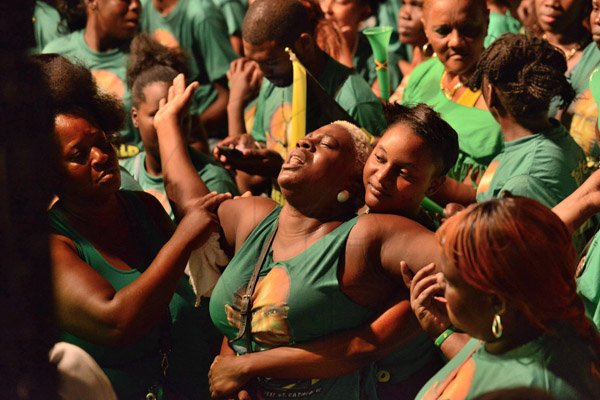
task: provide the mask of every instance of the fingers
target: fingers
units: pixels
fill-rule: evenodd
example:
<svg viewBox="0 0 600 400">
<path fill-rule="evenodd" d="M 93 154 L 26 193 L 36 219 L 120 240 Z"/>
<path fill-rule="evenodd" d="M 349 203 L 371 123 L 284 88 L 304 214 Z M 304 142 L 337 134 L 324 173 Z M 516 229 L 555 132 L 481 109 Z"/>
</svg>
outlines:
<svg viewBox="0 0 600 400">
<path fill-rule="evenodd" d="M 243 198 L 252 197 L 252 193 L 251 191 L 247 191 L 241 195 L 237 196 L 236 196 L 232 199 L 235 199 L 233 200 Z"/>
<path fill-rule="evenodd" d="M 409 289 L 411 288 L 411 283 L 414 277 L 414 274 L 410 269 L 408 265 L 405 261 L 401 261 L 400 263 L 400 267 L 402 276 L 405 286 Z"/>
<path fill-rule="evenodd" d="M 433 285 L 438 285 L 437 279 L 436 275 L 431 275 L 419 280 L 413 280 L 413 284 L 411 290 L 411 301 L 419 298 L 424 291 Z"/>
<path fill-rule="evenodd" d="M 432 275 L 435 270 L 435 264 L 431 263 L 422 268 L 418 271 L 415 274 L 412 280 L 410 290 L 413 291 L 416 284 L 420 281 L 429 276 L 434 276 L 436 275 Z"/>
<path fill-rule="evenodd" d="M 224 201 L 232 198 L 232 195 L 229 193 L 220 193 L 212 192 L 205 196 L 202 200 L 202 206 L 208 210 L 212 211 L 220 204 Z"/>
</svg>

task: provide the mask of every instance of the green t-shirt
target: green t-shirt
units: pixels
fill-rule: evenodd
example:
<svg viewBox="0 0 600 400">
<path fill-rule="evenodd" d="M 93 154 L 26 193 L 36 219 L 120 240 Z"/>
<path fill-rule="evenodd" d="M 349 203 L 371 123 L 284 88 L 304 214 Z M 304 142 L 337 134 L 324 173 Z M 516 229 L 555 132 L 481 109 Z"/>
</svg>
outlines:
<svg viewBox="0 0 600 400">
<path fill-rule="evenodd" d="M 574 68 L 570 75 L 570 81 L 577 94 L 576 98 L 567 109 L 567 114 L 571 117 L 569 131 L 571 135 L 584 151 L 586 155 L 597 161 L 600 157 L 600 153 L 595 136 L 595 129 L 598 116 L 598 107 L 591 94 L 589 87 L 589 80 L 592 72 L 600 66 L 600 50 L 595 42 L 591 42 L 585 49 L 580 60 Z"/>
<path fill-rule="evenodd" d="M 357 48 L 353 58 L 354 69 L 361 75 L 366 82 L 371 86 L 377 77 L 377 72 L 375 66 L 375 62 L 372 48 L 369 43 L 367 37 L 363 34 L 359 32 Z M 388 54 L 388 68 L 390 95 L 397 86 L 398 86 L 403 76 L 399 68 L 398 63 L 399 58 L 398 55 L 390 51 Z"/>
<path fill-rule="evenodd" d="M 498 198 L 503 191 L 509 191 L 513 194 L 533 198 L 549 207 L 553 207 L 569 195 L 589 176 L 589 172 L 584 153 L 562 125 L 557 120 L 552 120 L 554 126 L 551 130 L 528 136 L 509 142 L 505 142 L 503 151 L 494 159 L 481 179 L 477 192 L 477 201 L 481 202 L 494 198 Z"/>
<path fill-rule="evenodd" d="M 133 176 L 122 166 L 120 166 L 120 171 L 121 181 L 120 190 L 137 191 L 143 191 L 143 189 Z"/>
<path fill-rule="evenodd" d="M 200 86 L 194 94 L 194 103 L 189 111 L 194 115 L 200 114 L 213 103 L 217 96 L 217 92 L 211 84 L 225 77 L 231 62 L 238 57 L 231 47 L 225 20 L 223 16 L 211 1 L 203 0 L 179 0 L 173 10 L 166 16 L 162 16 L 154 7 L 151 0 L 142 0 L 142 13 L 140 21 L 142 31 L 149 33 L 159 42 L 168 47 L 183 49 L 188 55 L 188 65 L 190 70 L 189 81 L 195 80 L 199 82 Z"/>
<path fill-rule="evenodd" d="M 483 110 L 473 107 L 466 107 L 446 98 L 440 88 L 440 81 L 445 68 L 437 58 L 432 58 L 417 66 L 411 74 L 403 94 L 402 105 L 415 105 L 419 103 L 425 103 L 438 112 L 445 121 L 455 129 L 458 135 L 459 147 L 459 156 L 457 162 L 447 175 L 460 181 L 464 180 L 471 167 L 471 177 L 481 176 L 493 158 L 503 149 L 503 137 L 500 127 L 489 111 Z"/>
<path fill-rule="evenodd" d="M 227 171 L 215 162 L 208 156 L 193 150 L 189 152 L 192 162 L 200 177 L 210 191 L 215 191 L 219 193 L 224 193 L 228 192 L 235 196 L 240 194 L 237 187 L 230 175 Z M 151 176 L 146 170 L 145 165 L 146 153 L 143 151 L 134 157 L 120 160 L 121 166 L 125 168 L 139 183 L 143 190 L 157 198 L 163 206 L 173 221 L 175 221 L 175 217 L 164 187 L 164 181 L 162 176 Z"/>
<path fill-rule="evenodd" d="M 486 48 L 495 40 L 506 33 L 519 33 L 521 28 L 520 22 L 511 15 L 510 11 L 506 11 L 506 13 L 502 14 L 495 12 L 490 12 L 489 17 L 489 21 L 487 35 L 484 41 L 484 45 Z"/>
<path fill-rule="evenodd" d="M 51 42 L 43 49 L 43 53 L 58 53 L 68 58 L 72 61 L 81 63 L 90 69 L 99 88 L 113 95 L 122 100 L 126 116 L 130 116 L 131 104 L 131 95 L 126 83 L 126 70 L 129 45 L 104 52 L 96 52 L 89 48 L 84 39 L 84 30 L 80 30 L 58 38 Z M 128 150 L 131 156 L 136 155 L 143 146 L 139 133 L 133 126 L 130 118 L 126 118 L 126 126 L 120 132 L 124 142 L 131 146 Z M 123 152 L 120 147 L 118 155 L 123 156 Z"/>
<path fill-rule="evenodd" d="M 215 5 L 222 13 L 226 23 L 229 35 L 241 34 L 242 24 L 245 14 L 247 6 L 243 2 L 242 0 L 212 0 Z"/>
<path fill-rule="evenodd" d="M 590 174 L 586 158 L 583 152 L 566 130 L 558 121 L 552 120 L 554 126 L 551 130 L 522 138 L 509 142 L 505 142 L 504 149 L 491 163 L 480 181 L 477 193 L 477 201 L 481 202 L 494 198 L 498 198 L 502 192 L 507 191 L 515 195 L 523 196 L 534 199 L 549 207 L 553 207 L 569 195 L 586 180 Z M 595 217 L 581 226 L 574 235 L 574 243 L 580 251 L 591 236 L 590 230 L 594 228 Z"/>
<path fill-rule="evenodd" d="M 559 400 L 600 399 L 600 385 L 596 377 L 592 376 L 592 354 L 589 348 L 574 334 L 563 329 L 556 335 L 546 335 L 500 355 L 493 355 L 487 352 L 479 340 L 473 339 L 435 375 L 428 382 L 417 395 L 417 399 L 427 400 L 432 399 L 473 399 L 480 395 L 499 389 L 518 387 L 538 388 L 548 392 Z"/>
<path fill-rule="evenodd" d="M 327 61 L 324 69 L 317 79 L 320 84 L 355 121 L 373 135 L 380 135 L 386 125 L 381 104 L 365 81 L 356 73 L 327 56 Z M 291 127 L 291 109 L 292 85 L 285 87 L 278 87 L 265 79 L 259 93 L 255 117 L 252 131 L 252 135 L 257 141 L 266 142 L 268 147 L 285 156 L 287 149 L 286 144 L 287 132 Z M 310 99 L 308 99 L 306 125 L 307 133 L 319 128 L 321 126 L 314 126 L 315 115 L 320 115 L 320 109 L 310 106 Z"/>
<path fill-rule="evenodd" d="M 600 330 L 600 249 L 599 245 L 600 241 L 600 231 L 594 237 L 587 252 L 581 260 L 576 274 L 577 280 L 577 292 L 582 299 L 586 310 L 586 314 L 589 319 L 593 321 L 598 330 Z"/>
<path fill-rule="evenodd" d="M 37 0 L 35 5 L 33 17 L 33 23 L 36 46 L 32 49 L 32 53 L 41 53 L 45 46 L 53 40 L 63 35 L 59 32 L 58 28 L 60 21 L 60 15 L 54 7 L 43 1 Z"/>
</svg>

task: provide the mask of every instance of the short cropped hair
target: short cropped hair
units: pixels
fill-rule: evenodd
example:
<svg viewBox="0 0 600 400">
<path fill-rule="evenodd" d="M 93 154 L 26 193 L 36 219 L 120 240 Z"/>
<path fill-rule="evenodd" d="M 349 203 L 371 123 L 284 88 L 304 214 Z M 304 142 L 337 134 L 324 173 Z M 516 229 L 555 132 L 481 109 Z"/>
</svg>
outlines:
<svg viewBox="0 0 600 400">
<path fill-rule="evenodd" d="M 422 138 L 431 152 L 439 174 L 441 176 L 446 175 L 450 169 L 454 166 L 458 158 L 459 149 L 458 142 L 458 136 L 455 130 L 445 121 L 441 118 L 439 114 L 426 104 L 418 104 L 412 107 L 406 106 L 396 103 L 390 103 L 384 107 L 384 111 L 388 125 L 388 130 L 399 124 L 405 125 L 411 129 L 414 133 Z"/>
<path fill-rule="evenodd" d="M 309 13 L 310 8 L 304 6 L 302 2 L 308 0 L 257 0 L 249 7 L 244 19 L 242 29 L 242 34 L 243 40 L 253 45 L 258 46 L 268 41 L 273 41 L 281 46 L 292 46 L 302 33 L 307 33 L 314 36 L 317 25 L 321 16 Z"/>
</svg>

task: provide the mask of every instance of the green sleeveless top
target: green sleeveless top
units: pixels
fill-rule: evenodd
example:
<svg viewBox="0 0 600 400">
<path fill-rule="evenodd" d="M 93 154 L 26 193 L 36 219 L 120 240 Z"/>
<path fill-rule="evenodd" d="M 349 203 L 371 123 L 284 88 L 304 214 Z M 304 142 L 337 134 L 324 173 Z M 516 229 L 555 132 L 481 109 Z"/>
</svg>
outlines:
<svg viewBox="0 0 600 400">
<path fill-rule="evenodd" d="M 276 262 L 272 260 L 272 251 L 269 251 L 262 266 L 253 296 L 252 321 L 253 350 L 260 351 L 274 347 L 309 341 L 339 331 L 359 326 L 370 319 L 374 313 L 370 310 L 354 303 L 340 290 L 337 273 L 340 260 L 344 255 L 347 237 L 359 218 L 354 217 L 323 237 L 303 252 L 287 260 Z M 281 208 L 277 207 L 254 229 L 228 266 L 215 287 L 211 298 L 210 313 L 217 328 L 230 340 L 237 335 L 240 325 L 239 305 L 262 249 L 270 234 L 276 227 Z M 282 399 L 358 399 L 361 391 L 359 372 L 334 379 L 290 380 L 278 380 L 267 378 L 258 378 L 258 389 L 263 398 Z M 239 354 L 247 353 L 243 339 L 233 344 L 233 349 Z"/>
<path fill-rule="evenodd" d="M 207 375 L 211 360 L 208 343 L 214 339 L 214 329 L 208 317 L 208 307 L 204 305 L 198 309 L 194 308 L 195 296 L 186 276 L 182 278 L 169 305 L 171 320 L 170 339 L 172 350 L 169 356 L 168 380 L 174 389 L 190 398 L 208 398 Z M 61 339 L 81 347 L 91 355 L 107 375 L 119 399 L 144 399 L 149 387 L 159 382 L 162 374 L 159 341 L 161 334 L 159 325 L 130 345 L 117 347 L 105 346 L 90 342 L 65 331 L 61 332 Z M 59 202 L 50 211 L 50 222 L 53 230 L 73 240 L 79 257 L 94 269 L 118 291 L 138 278 L 144 270 L 120 270 L 111 265 L 88 240 L 71 227 Z M 119 197 L 130 219 L 130 223 L 139 235 L 139 242 L 147 250 L 145 266 L 149 266 L 167 240 L 135 192 L 119 191 Z"/>
<path fill-rule="evenodd" d="M 442 118 L 457 131 L 459 143 L 459 154 L 457 162 L 453 168 L 449 171 L 448 176 L 460 181 L 464 180 L 470 168 L 472 169 L 471 177 L 481 176 L 491 161 L 503 149 L 503 137 L 500 126 L 495 120 L 490 112 L 473 107 L 466 107 L 446 98 L 440 88 L 440 82 L 445 66 L 435 57 L 424 62 L 415 68 L 411 74 L 403 95 L 402 104 L 409 105 L 415 105 L 419 103 L 427 104 L 440 114 Z"/>
</svg>

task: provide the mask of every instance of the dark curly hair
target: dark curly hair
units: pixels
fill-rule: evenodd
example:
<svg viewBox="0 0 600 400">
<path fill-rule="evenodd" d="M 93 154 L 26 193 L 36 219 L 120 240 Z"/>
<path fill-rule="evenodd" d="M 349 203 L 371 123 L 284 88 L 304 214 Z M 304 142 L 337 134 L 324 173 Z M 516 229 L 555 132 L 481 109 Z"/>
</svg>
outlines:
<svg viewBox="0 0 600 400">
<path fill-rule="evenodd" d="M 67 114 L 90 117 L 97 126 L 108 134 L 116 136 L 117 132 L 123 127 L 125 120 L 125 113 L 121 101 L 112 95 L 98 89 L 90 71 L 82 65 L 73 63 L 61 55 L 55 54 L 41 54 L 33 57 L 34 61 L 39 65 L 49 86 L 54 115 Z"/>
<path fill-rule="evenodd" d="M 424 140 L 432 154 L 440 176 L 446 175 L 456 162 L 458 157 L 459 150 L 457 133 L 448 123 L 441 118 L 439 114 L 426 104 L 419 104 L 410 107 L 396 103 L 389 103 L 383 108 L 388 125 L 387 131 L 396 125 L 401 124 L 408 126 L 412 131 Z"/>
<path fill-rule="evenodd" d="M 61 21 L 59 28 L 62 33 L 67 33 L 77 31 L 85 28 L 87 20 L 87 8 L 84 0 L 57 0 L 56 7 L 61 17 Z"/>
<path fill-rule="evenodd" d="M 156 82 L 165 82 L 171 84 L 173 80 L 179 73 L 188 74 L 188 68 L 185 56 L 182 52 L 165 47 L 149 36 L 145 34 L 140 34 L 132 40 L 127 70 L 127 83 L 131 90 L 132 102 L 135 107 L 145 100 L 143 92 L 144 88 L 150 84 Z"/>
<path fill-rule="evenodd" d="M 567 69 L 567 63 L 564 53 L 541 38 L 529 37 L 518 34 L 506 33 L 495 41 L 484 51 L 468 84 L 472 88 L 481 88 L 484 78 L 500 92 L 506 100 L 502 103 L 508 113 L 519 119 L 536 115 L 547 113 L 551 101 L 557 97 L 560 101 L 560 106 L 564 108 L 572 102 L 575 96 L 575 92 L 565 76 Z"/>
</svg>

